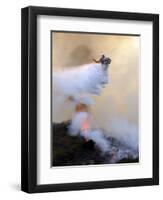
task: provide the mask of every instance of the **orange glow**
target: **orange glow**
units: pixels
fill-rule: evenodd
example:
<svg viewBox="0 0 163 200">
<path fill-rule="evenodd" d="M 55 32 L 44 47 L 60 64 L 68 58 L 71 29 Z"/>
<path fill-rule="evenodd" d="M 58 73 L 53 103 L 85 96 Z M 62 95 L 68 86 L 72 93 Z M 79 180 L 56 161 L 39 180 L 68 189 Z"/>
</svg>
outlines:
<svg viewBox="0 0 163 200">
<path fill-rule="evenodd" d="M 87 113 L 87 109 L 88 110 L 86 105 L 84 104 L 79 103 L 79 104 L 76 105 L 75 111 L 78 112 L 86 111 Z"/>
<path fill-rule="evenodd" d="M 82 131 L 86 132 L 90 130 L 90 126 L 88 120 L 88 118 L 86 118 L 83 122 L 81 128 Z"/>
<path fill-rule="evenodd" d="M 89 122 L 88 117 L 86 117 L 83 122 L 81 126 L 81 130 L 84 134 L 85 141 L 87 142 L 89 140 L 87 136 L 89 134 L 90 126 Z"/>
<path fill-rule="evenodd" d="M 87 135 L 88 135 L 91 128 L 89 122 L 89 117 L 87 116 L 83 121 L 81 125 L 81 129 L 80 127 L 81 130 L 84 134 L 85 141 L 88 141 Z M 80 103 L 76 105 L 75 110 L 77 112 L 87 112 L 88 114 L 88 106 L 84 104 Z"/>
</svg>

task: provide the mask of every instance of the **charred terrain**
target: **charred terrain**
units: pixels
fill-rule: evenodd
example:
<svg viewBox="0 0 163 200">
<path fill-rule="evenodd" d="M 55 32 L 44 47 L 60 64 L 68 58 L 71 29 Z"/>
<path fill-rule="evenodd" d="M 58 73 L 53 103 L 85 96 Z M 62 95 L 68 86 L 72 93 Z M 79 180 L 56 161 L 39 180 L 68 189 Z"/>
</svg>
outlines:
<svg viewBox="0 0 163 200">
<path fill-rule="evenodd" d="M 101 151 L 98 147 L 95 142 L 91 140 L 87 141 L 82 137 L 80 136 L 70 136 L 68 133 L 68 128 L 70 124 L 70 121 L 66 121 L 68 122 L 58 123 L 59 124 L 53 123 L 52 132 L 52 165 L 55 166 L 61 166 L 84 165 L 102 164 L 125 163 L 135 163 L 139 162 L 138 152 L 126 146 L 119 141 L 115 138 L 111 137 L 106 137 L 106 139 L 109 145 L 108 151 L 104 152 Z"/>
</svg>

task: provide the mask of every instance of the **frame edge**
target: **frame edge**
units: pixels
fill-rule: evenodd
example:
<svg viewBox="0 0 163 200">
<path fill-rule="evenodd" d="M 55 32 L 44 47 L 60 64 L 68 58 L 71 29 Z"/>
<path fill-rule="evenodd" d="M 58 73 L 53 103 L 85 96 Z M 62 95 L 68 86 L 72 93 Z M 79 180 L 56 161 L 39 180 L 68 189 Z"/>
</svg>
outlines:
<svg viewBox="0 0 163 200">
<path fill-rule="evenodd" d="M 27 192 L 28 192 L 29 187 L 28 168 L 28 43 L 29 31 L 28 20 L 29 10 L 28 8 L 25 8 L 21 9 L 21 190 Z"/>
</svg>

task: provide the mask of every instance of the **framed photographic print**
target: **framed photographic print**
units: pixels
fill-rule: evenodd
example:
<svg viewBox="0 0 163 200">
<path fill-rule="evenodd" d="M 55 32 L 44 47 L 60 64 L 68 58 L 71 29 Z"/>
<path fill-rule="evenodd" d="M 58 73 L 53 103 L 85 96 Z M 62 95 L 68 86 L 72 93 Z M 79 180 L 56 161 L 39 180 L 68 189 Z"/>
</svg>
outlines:
<svg viewBox="0 0 163 200">
<path fill-rule="evenodd" d="M 22 150 L 21 163 L 22 190 L 29 193 L 59 191 L 121 187 L 155 185 L 159 185 L 159 18 L 158 14 L 133 13 L 106 11 L 40 7 L 31 6 L 22 9 L 22 94 Z"/>
</svg>

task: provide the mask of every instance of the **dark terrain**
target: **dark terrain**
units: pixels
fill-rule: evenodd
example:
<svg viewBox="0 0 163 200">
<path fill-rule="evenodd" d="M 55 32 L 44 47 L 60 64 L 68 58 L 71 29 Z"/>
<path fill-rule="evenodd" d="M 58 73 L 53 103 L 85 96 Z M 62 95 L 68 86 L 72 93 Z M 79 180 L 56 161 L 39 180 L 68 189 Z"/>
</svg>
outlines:
<svg viewBox="0 0 163 200">
<path fill-rule="evenodd" d="M 138 152 L 136 152 L 123 145 L 117 140 L 116 139 L 111 137 L 107 137 L 106 139 L 110 145 L 110 147 L 106 153 L 102 153 L 101 151 L 96 145 L 94 141 L 90 140 L 86 142 L 85 139 L 79 136 L 73 136 L 68 135 L 68 127 L 70 123 L 70 121 L 69 121 L 58 124 L 53 123 L 52 134 L 52 165 L 55 166 L 65 166 L 80 165 L 101 164 L 122 163 L 134 163 L 139 161 L 138 158 Z"/>
</svg>

